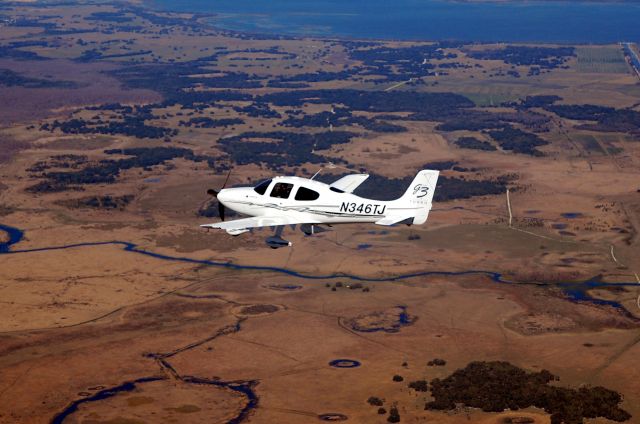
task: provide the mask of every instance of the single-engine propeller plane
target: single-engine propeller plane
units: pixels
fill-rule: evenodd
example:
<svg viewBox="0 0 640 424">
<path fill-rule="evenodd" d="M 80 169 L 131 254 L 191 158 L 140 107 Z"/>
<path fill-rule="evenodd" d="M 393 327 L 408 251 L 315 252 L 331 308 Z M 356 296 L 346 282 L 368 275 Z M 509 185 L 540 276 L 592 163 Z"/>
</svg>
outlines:
<svg viewBox="0 0 640 424">
<path fill-rule="evenodd" d="M 253 187 L 225 188 L 228 178 L 220 191 L 210 189 L 207 193 L 217 199 L 219 214 L 222 222 L 202 225 L 200 227 L 226 230 L 230 234 L 236 236 L 246 232 L 253 228 L 266 227 L 275 227 L 275 233 L 265 241 L 272 249 L 292 245 L 282 238 L 282 232 L 285 226 L 300 224 L 303 232 L 308 235 L 324 231 L 322 225 L 331 226 L 335 224 L 358 223 L 372 223 L 384 226 L 399 224 L 424 224 L 432 207 L 432 201 L 439 173 L 437 170 L 421 170 L 403 195 L 394 201 L 378 201 L 357 196 L 352 192 L 370 176 L 366 174 L 352 174 L 345 176 L 330 184 L 326 184 L 317 180 L 291 176 L 280 176 L 264 181 Z M 226 207 L 249 217 L 224 222 Z"/>
</svg>

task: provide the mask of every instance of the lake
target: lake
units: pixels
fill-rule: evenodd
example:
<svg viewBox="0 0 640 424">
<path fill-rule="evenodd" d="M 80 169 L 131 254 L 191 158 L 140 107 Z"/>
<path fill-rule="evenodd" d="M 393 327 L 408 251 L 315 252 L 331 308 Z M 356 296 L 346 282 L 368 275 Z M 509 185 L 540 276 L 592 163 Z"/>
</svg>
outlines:
<svg viewBox="0 0 640 424">
<path fill-rule="evenodd" d="M 597 43 L 612 43 L 620 41 L 640 41 L 640 3 L 618 3 L 542 1 L 482 2 L 461 2 L 430 0 L 187 0 L 147 0 L 146 4 L 156 9 L 195 12 L 217 13 L 212 22 L 218 27 L 232 30 L 270 34 L 322 36 L 349 38 L 416 40 L 452 40 L 494 42 Z"/>
</svg>

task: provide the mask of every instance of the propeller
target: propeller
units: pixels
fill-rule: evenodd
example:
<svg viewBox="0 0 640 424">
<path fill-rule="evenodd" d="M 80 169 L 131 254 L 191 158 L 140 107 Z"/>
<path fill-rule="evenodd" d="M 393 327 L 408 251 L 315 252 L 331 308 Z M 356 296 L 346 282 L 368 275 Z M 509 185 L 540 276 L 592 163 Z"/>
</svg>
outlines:
<svg viewBox="0 0 640 424">
<path fill-rule="evenodd" d="M 223 184 L 221 189 L 220 190 L 210 189 L 207 190 L 207 194 L 213 198 L 217 199 L 218 193 L 223 190 L 226 186 L 229 180 L 231 174 L 231 170 L 230 169 Z M 218 209 L 219 215 L 222 221 L 226 220 L 225 219 L 225 209 L 224 205 L 220 202 L 218 202 Z M 207 205 L 210 201 L 211 200 L 207 200 L 202 206 Z"/>
</svg>

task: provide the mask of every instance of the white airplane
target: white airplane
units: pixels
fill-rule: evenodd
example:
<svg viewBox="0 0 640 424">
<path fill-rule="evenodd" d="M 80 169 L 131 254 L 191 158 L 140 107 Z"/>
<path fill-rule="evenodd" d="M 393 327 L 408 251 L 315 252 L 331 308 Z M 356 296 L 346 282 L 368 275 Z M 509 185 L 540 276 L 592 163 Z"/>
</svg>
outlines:
<svg viewBox="0 0 640 424">
<path fill-rule="evenodd" d="M 210 189 L 207 193 L 217 199 L 220 216 L 223 222 L 201 225 L 201 227 L 226 230 L 229 234 L 236 236 L 258 227 L 275 227 L 275 235 L 266 239 L 267 244 L 273 248 L 292 245 L 281 237 L 284 226 L 301 224 L 301 230 L 308 235 L 323 231 L 320 224 L 371 223 L 384 226 L 399 224 L 424 224 L 432 207 L 432 201 L 439 173 L 437 170 L 421 170 L 416 176 L 404 195 L 394 201 L 380 201 L 363 198 L 351 193 L 370 176 L 366 174 L 353 174 L 345 176 L 329 185 L 312 179 L 291 176 L 280 176 L 264 181 L 253 187 L 224 188 L 218 191 Z M 224 222 L 225 207 L 250 217 Z"/>
</svg>

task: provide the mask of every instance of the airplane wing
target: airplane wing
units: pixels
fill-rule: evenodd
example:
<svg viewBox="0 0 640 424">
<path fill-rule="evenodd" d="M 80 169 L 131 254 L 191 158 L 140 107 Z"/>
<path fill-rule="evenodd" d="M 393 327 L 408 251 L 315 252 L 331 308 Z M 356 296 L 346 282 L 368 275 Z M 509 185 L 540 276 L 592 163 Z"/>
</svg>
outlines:
<svg viewBox="0 0 640 424">
<path fill-rule="evenodd" d="M 343 191 L 347 193 L 351 193 L 369 177 L 369 174 L 349 174 L 339 179 L 329 186 Z"/>
<path fill-rule="evenodd" d="M 251 228 L 264 227 L 280 226 L 298 224 L 314 224 L 321 223 L 318 221 L 302 220 L 292 217 L 276 216 L 278 217 L 259 216 L 261 217 L 253 217 L 202 225 L 200 227 L 208 228 L 212 228 L 228 230 L 232 231 L 237 230 L 242 230 Z"/>
</svg>

